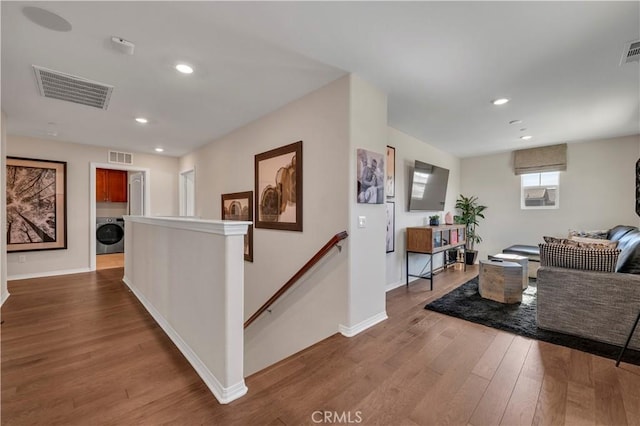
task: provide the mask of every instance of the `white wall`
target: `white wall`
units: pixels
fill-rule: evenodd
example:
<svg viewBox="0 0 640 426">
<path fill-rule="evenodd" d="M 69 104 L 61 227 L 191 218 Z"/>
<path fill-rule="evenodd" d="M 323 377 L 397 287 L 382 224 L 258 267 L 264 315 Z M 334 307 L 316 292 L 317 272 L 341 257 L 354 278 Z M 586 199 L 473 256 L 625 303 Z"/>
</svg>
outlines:
<svg viewBox="0 0 640 426">
<path fill-rule="evenodd" d="M 0 228 L 1 232 L 0 239 L 0 306 L 9 296 L 7 285 L 7 267 L 6 244 L 6 172 L 6 135 L 7 117 L 4 111 L 0 111 L 0 132 L 1 136 L 0 147 L 0 169 L 2 174 L 0 178 L 0 194 L 3 194 L 0 198 Z"/>
<path fill-rule="evenodd" d="M 63 161 L 67 161 L 67 249 L 35 252 L 11 253 L 7 255 L 9 280 L 13 277 L 40 276 L 65 272 L 81 272 L 90 270 L 89 238 L 90 226 L 89 221 L 91 200 L 89 184 L 90 162 L 108 163 L 108 148 L 8 135 L 7 142 L 7 156 Z M 178 167 L 178 159 L 173 157 L 135 153 L 133 166 L 151 168 L 151 207 L 152 215 L 176 215 L 178 210 L 177 195 Z M 18 255 L 26 256 L 26 263 L 19 263 Z"/>
<path fill-rule="evenodd" d="M 430 215 L 439 214 L 441 218 L 441 223 L 444 223 L 444 213 L 449 212 L 455 214 L 455 202 L 460 193 L 460 159 L 413 137 L 393 128 L 388 127 L 388 145 L 395 147 L 396 153 L 396 179 L 395 197 L 387 200 L 395 202 L 396 230 L 395 251 L 386 255 L 386 283 L 388 289 L 403 285 L 406 281 L 405 249 L 406 245 L 406 227 L 423 226 Z M 438 212 L 408 212 L 408 206 L 412 172 L 415 159 L 449 169 L 449 178 L 445 203 L 445 210 Z M 409 270 L 414 273 L 420 272 L 429 257 L 424 256 L 412 256 Z M 441 255 L 437 255 L 434 260 L 434 266 L 441 264 Z M 410 278 L 414 280 L 418 278 Z"/>
<path fill-rule="evenodd" d="M 345 77 L 303 97 L 227 135 L 180 159 L 180 171 L 195 168 L 196 215 L 204 219 L 221 219 L 220 198 L 223 193 L 254 191 L 254 155 L 301 140 L 303 144 L 303 232 L 254 229 L 254 263 L 245 262 L 245 320 L 265 302 L 335 234 L 348 229 L 348 199 L 350 188 L 346 185 L 349 167 L 349 78 Z M 347 251 L 334 249 L 318 266 L 311 271 L 290 291 L 272 307 L 272 313 L 265 313 L 245 331 L 245 373 L 250 374 L 337 332 L 338 324 L 346 319 Z M 343 245 L 349 246 L 350 238 Z"/>
<path fill-rule="evenodd" d="M 512 152 L 462 159 L 462 192 L 466 195 L 477 195 L 481 204 L 487 205 L 486 220 L 481 221 L 478 230 L 484 241 L 475 247 L 479 250 L 479 259 L 484 259 L 489 254 L 494 254 L 513 244 L 537 245 L 545 235 L 564 236 L 569 229 L 606 229 L 619 224 L 639 226 L 640 222 L 635 212 L 635 164 L 638 159 L 640 147 L 640 135 L 603 140 L 568 144 L 567 161 L 567 171 L 560 173 L 560 208 L 552 210 L 520 210 L 520 177 L 513 173 Z"/>
<path fill-rule="evenodd" d="M 386 318 L 385 281 L 386 209 L 384 204 L 371 204 L 357 203 L 357 152 L 359 148 L 386 155 L 387 135 L 387 99 L 385 94 L 352 73 L 350 80 L 349 126 L 350 130 L 348 158 L 348 179 L 343 180 L 342 185 L 349 188 L 348 200 L 349 210 L 349 271 L 348 316 L 340 329 L 342 333 L 348 336 L 355 334 Z M 366 228 L 358 228 L 358 216 L 366 217 Z"/>
<path fill-rule="evenodd" d="M 125 282 L 148 311 L 181 351 L 216 397 L 220 403 L 227 403 L 244 395 L 247 390 L 244 381 L 242 356 L 243 352 L 243 257 L 244 235 L 247 231 L 247 222 L 234 222 L 210 221 L 176 218 L 159 218 L 136 216 L 126 216 L 125 251 Z"/>
</svg>

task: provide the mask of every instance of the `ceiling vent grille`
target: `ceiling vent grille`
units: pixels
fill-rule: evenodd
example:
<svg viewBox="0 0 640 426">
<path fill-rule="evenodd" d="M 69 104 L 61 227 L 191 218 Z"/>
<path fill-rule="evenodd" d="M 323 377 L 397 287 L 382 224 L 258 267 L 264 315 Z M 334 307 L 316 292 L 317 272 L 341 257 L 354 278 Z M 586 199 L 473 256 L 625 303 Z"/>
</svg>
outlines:
<svg viewBox="0 0 640 426">
<path fill-rule="evenodd" d="M 112 86 L 56 71 L 33 65 L 40 94 L 45 97 L 62 100 L 106 110 L 108 106 L 113 89 Z"/>
<path fill-rule="evenodd" d="M 122 152 L 114 151 L 109 151 L 109 160 L 108 158 L 109 163 L 123 164 L 127 165 L 131 165 L 133 162 L 133 154 L 131 153 Z"/>
<path fill-rule="evenodd" d="M 640 40 L 636 40 L 638 41 L 634 41 L 626 43 L 621 60 L 620 65 L 636 61 L 640 61 Z"/>
</svg>

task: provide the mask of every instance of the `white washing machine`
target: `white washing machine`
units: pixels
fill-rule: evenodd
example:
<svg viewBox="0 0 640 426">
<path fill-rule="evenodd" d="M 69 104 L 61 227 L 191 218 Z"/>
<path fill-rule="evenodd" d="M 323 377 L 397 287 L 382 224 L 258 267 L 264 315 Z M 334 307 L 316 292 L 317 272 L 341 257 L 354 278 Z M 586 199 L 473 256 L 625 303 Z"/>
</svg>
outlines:
<svg viewBox="0 0 640 426">
<path fill-rule="evenodd" d="M 124 253 L 124 219 L 113 217 L 98 217 L 96 220 L 96 254 L 120 253 Z"/>
</svg>

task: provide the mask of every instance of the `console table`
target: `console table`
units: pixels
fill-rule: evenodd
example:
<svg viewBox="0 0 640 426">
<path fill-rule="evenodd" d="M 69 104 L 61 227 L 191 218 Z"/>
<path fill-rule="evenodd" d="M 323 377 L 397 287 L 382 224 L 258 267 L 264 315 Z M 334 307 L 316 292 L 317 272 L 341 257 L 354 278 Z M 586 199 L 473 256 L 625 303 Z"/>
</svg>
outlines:
<svg viewBox="0 0 640 426">
<path fill-rule="evenodd" d="M 409 277 L 418 277 L 430 280 L 430 289 L 433 290 L 433 276 L 434 272 L 433 263 L 433 256 L 438 253 L 443 253 L 443 266 L 435 269 L 436 271 L 458 262 L 457 257 L 455 262 L 450 262 L 447 257 L 447 251 L 450 249 L 458 249 L 462 248 L 463 254 L 466 241 L 465 229 L 465 225 L 443 225 L 440 226 L 410 227 L 406 228 L 406 284 L 408 287 L 409 281 Z M 428 255 L 428 261 L 429 272 L 423 275 L 415 275 L 409 274 L 409 254 L 419 254 Z M 466 264 L 463 257 L 462 262 L 466 271 Z"/>
</svg>

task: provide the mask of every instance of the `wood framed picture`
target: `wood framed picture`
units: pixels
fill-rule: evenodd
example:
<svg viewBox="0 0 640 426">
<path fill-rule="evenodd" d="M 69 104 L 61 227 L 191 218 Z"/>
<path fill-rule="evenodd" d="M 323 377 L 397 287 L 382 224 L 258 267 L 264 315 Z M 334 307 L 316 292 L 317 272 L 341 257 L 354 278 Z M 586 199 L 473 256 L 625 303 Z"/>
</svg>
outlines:
<svg viewBox="0 0 640 426">
<path fill-rule="evenodd" d="M 230 193 L 221 195 L 221 206 L 222 212 L 221 216 L 222 220 L 253 221 L 253 191 L 245 191 L 247 192 Z M 247 233 L 244 237 L 244 261 L 253 262 L 253 225 L 249 225 Z"/>
<path fill-rule="evenodd" d="M 66 184 L 66 162 L 12 157 L 7 157 L 6 164 L 6 214 L 7 226 L 6 230 L 7 246 L 7 252 L 35 251 L 44 250 L 67 249 Z"/>
<path fill-rule="evenodd" d="M 363 149 L 357 149 L 357 203 L 380 204 L 384 204 L 384 155 Z"/>
<path fill-rule="evenodd" d="M 395 148 L 387 145 L 386 158 L 386 170 L 385 191 L 387 197 L 395 197 Z"/>
<path fill-rule="evenodd" d="M 386 204 L 387 221 L 386 230 L 386 253 L 395 252 L 395 202 L 391 201 L 387 201 Z"/>
<path fill-rule="evenodd" d="M 260 228 L 297 231 L 303 231 L 302 177 L 303 173 L 302 150 L 302 140 L 295 143 L 271 150 L 255 156 L 255 191 L 256 213 L 255 227 Z"/>
</svg>

